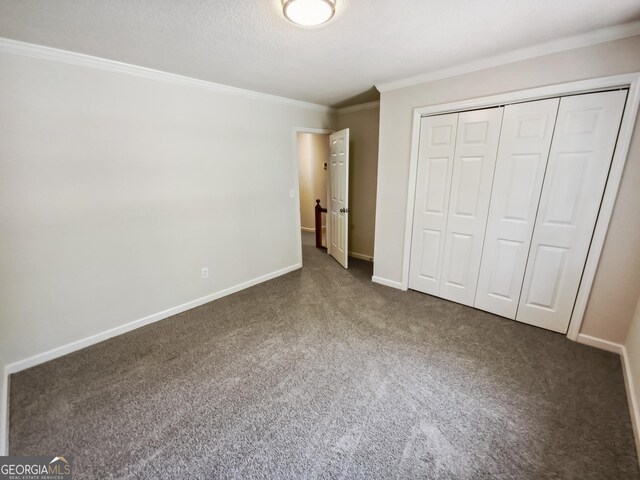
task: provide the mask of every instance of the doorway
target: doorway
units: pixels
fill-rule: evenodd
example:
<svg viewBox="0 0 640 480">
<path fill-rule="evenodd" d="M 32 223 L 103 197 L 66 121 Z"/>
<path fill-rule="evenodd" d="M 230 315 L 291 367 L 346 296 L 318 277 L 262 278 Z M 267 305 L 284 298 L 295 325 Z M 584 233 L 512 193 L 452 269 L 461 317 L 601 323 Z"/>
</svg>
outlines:
<svg viewBox="0 0 640 480">
<path fill-rule="evenodd" d="M 318 234 L 322 244 L 326 249 L 326 213 L 321 213 L 319 225 L 316 225 L 316 205 L 318 199 L 320 206 L 326 208 L 327 202 L 327 173 L 329 153 L 329 133 L 314 133 L 298 131 L 296 135 L 298 170 L 299 200 L 301 234 L 311 236 Z"/>
<path fill-rule="evenodd" d="M 344 268 L 348 268 L 349 207 L 349 128 L 337 132 L 311 131 L 294 129 L 294 144 L 296 179 L 298 194 L 298 205 L 300 232 L 301 237 L 300 248 L 302 248 L 303 236 L 313 235 L 316 247 L 323 249 Z"/>
<path fill-rule="evenodd" d="M 296 186 L 295 192 L 297 195 L 296 204 L 298 228 L 297 232 L 299 257 L 302 264 L 302 250 L 303 244 L 314 245 L 316 232 L 315 223 L 315 210 L 316 200 L 320 199 L 322 207 L 326 206 L 328 189 L 327 185 L 328 175 L 325 165 L 328 161 L 329 151 L 329 135 L 333 131 L 326 129 L 298 127 L 293 130 L 294 175 Z M 326 214 L 323 212 L 320 231 L 322 245 L 326 248 Z M 294 190 L 290 192 L 293 196 Z"/>
</svg>

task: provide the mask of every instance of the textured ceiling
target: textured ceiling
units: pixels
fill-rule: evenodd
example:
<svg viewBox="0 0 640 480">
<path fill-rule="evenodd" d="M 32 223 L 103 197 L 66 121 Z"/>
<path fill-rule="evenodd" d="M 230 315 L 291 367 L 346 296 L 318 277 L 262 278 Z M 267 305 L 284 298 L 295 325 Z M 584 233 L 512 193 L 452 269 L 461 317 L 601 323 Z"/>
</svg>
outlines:
<svg viewBox="0 0 640 480">
<path fill-rule="evenodd" d="M 640 1 L 633 0 L 337 0 L 335 19 L 322 27 L 307 29 L 296 27 L 284 19 L 278 0 L 0 0 L 0 36 L 96 56 L 233 86 L 326 105 L 339 106 L 369 101 L 378 97 L 372 85 L 436 70 L 600 28 L 640 19 Z"/>
</svg>

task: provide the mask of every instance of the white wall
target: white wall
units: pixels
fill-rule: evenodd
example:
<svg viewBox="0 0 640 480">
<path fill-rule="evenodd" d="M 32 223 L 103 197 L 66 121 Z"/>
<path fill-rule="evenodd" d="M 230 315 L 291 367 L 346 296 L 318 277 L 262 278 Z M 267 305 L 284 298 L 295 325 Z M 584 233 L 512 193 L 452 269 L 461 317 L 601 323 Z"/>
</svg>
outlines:
<svg viewBox="0 0 640 480">
<path fill-rule="evenodd" d="M 328 110 L 253 95 L 245 96 L 223 90 L 158 81 L 144 77 L 4 53 L 0 53 L 0 269 L 3 281 L 0 293 L 0 350 L 7 365 L 162 311 L 300 263 L 296 200 L 288 194 L 295 185 L 293 127 L 329 128 L 333 118 Z M 209 267 L 210 279 L 201 279 L 200 267 Z"/>
<path fill-rule="evenodd" d="M 3 370 L 0 370 L 0 455 L 7 455 L 8 433 L 8 377 L 4 374 Z M 5 362 L 2 350 L 0 348 L 0 368 L 4 368 Z"/>
<path fill-rule="evenodd" d="M 382 93 L 380 119 L 380 147 L 378 169 L 374 275 L 393 282 L 401 282 L 408 185 L 412 113 L 414 108 L 498 94 L 507 92 L 584 79 L 640 71 L 640 36 L 544 56 L 454 77 Z M 637 213 L 640 197 L 640 124 L 637 123 L 622 181 L 584 319 L 581 333 L 623 344 L 640 292 L 640 217 Z"/>
<path fill-rule="evenodd" d="M 631 413 L 632 420 L 634 424 L 634 431 L 638 456 L 640 459 L 640 439 L 638 422 L 640 421 L 639 400 L 640 402 L 640 299 L 639 299 L 631 325 L 630 329 L 625 342 L 626 356 L 626 367 L 628 396 L 630 401 Z"/>
<path fill-rule="evenodd" d="M 375 104 L 372 108 L 350 107 L 337 112 L 337 129 L 350 128 L 350 143 L 349 206 L 351 210 L 349 217 L 349 253 L 365 257 L 373 257 L 375 225 L 376 189 L 378 154 L 379 106 Z"/>
</svg>

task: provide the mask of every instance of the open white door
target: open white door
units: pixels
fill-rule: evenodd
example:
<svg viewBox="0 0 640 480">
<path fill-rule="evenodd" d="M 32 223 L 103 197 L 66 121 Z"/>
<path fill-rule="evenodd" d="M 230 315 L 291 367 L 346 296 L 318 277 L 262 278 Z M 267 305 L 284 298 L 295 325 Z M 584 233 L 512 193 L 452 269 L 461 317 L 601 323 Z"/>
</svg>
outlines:
<svg viewBox="0 0 640 480">
<path fill-rule="evenodd" d="M 328 194 L 329 201 L 328 210 L 329 219 L 327 223 L 327 245 L 328 253 L 336 259 L 344 268 L 348 268 L 348 216 L 349 210 L 348 206 L 349 164 L 349 128 L 330 134 L 330 146 Z"/>
</svg>

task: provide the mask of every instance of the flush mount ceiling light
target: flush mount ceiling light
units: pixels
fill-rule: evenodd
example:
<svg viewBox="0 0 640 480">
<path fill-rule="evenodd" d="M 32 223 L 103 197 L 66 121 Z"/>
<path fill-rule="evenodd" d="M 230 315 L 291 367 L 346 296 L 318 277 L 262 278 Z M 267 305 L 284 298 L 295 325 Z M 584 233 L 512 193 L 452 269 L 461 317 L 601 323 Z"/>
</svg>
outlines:
<svg viewBox="0 0 640 480">
<path fill-rule="evenodd" d="M 283 0 L 283 11 L 286 18 L 292 22 L 304 26 L 316 26 L 325 23 L 331 19 L 335 12 L 335 0 Z"/>
</svg>

